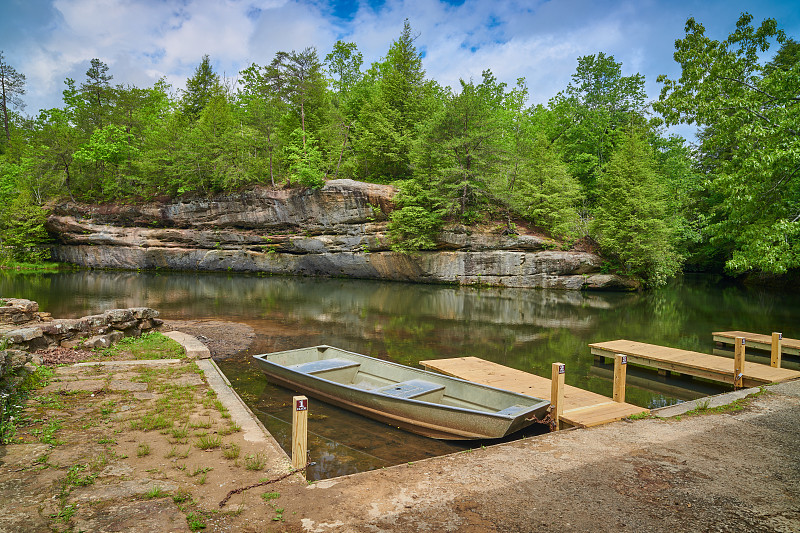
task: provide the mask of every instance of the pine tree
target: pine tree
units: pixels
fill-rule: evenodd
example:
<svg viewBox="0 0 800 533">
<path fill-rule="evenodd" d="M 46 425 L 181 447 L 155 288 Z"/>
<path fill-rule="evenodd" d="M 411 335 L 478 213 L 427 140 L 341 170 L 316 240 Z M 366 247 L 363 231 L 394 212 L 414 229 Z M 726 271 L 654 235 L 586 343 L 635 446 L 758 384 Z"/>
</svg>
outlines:
<svg viewBox="0 0 800 533">
<path fill-rule="evenodd" d="M 182 101 L 182 108 L 184 115 L 195 121 L 214 95 L 220 92 L 220 80 L 218 75 L 214 72 L 208 55 L 206 53 L 203 57 L 193 76 L 187 80 L 186 89 L 183 94 Z"/>
<path fill-rule="evenodd" d="M 656 173 L 652 150 L 640 136 L 633 132 L 626 132 L 602 175 L 597 180 L 598 201 L 592 228 L 596 238 L 604 253 L 615 259 L 624 273 L 640 277 L 653 286 L 661 285 L 679 269 L 682 260 L 674 248 L 675 228 L 668 223 L 666 193 L 660 176 Z"/>
</svg>

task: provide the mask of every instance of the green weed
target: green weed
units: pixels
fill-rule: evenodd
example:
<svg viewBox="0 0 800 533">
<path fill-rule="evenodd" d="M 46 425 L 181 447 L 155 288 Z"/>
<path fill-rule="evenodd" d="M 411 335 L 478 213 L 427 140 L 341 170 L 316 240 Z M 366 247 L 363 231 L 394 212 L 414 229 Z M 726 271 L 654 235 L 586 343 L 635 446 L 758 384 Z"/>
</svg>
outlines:
<svg viewBox="0 0 800 533">
<path fill-rule="evenodd" d="M 221 447 L 222 443 L 222 439 L 218 436 L 213 436 L 207 435 L 201 437 L 195 441 L 195 446 L 200 449 L 204 450 L 213 449 Z"/>
</svg>

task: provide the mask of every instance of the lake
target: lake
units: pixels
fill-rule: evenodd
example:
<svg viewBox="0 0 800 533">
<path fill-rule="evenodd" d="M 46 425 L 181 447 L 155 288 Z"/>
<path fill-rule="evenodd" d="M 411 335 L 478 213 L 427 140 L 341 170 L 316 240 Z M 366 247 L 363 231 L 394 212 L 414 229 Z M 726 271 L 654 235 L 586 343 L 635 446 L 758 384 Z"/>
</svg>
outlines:
<svg viewBox="0 0 800 533">
<path fill-rule="evenodd" d="M 78 317 L 114 308 L 144 306 L 157 309 L 164 320 L 212 318 L 250 324 L 258 335 L 249 351 L 217 362 L 234 387 L 285 449 L 289 449 L 292 391 L 269 385 L 248 355 L 325 344 L 414 366 L 421 360 L 472 355 L 549 378 L 553 361 L 567 364 L 566 383 L 609 396 L 612 391 L 612 366 L 595 362 L 586 344 L 622 338 L 709 353 L 717 350 L 710 335 L 715 330 L 740 330 L 763 333 L 779 331 L 792 338 L 800 336 L 800 299 L 797 293 L 737 285 L 717 276 L 685 276 L 658 290 L 636 293 L 601 293 L 523 289 L 454 287 L 357 280 L 272 277 L 238 274 L 84 271 L 21 274 L 0 271 L 0 297 L 19 297 L 38 301 L 41 308 L 59 318 Z M 486 444 L 441 442 L 415 436 L 311 400 L 309 426 L 311 459 L 317 463 L 309 472 L 308 479 L 320 479 L 406 462 Z M 727 388 L 677 376 L 660 377 L 654 372 L 629 368 L 626 402 L 652 408 L 722 392 Z M 786 367 L 799 368 L 797 360 L 789 358 Z M 542 427 L 533 427 L 527 434 L 542 432 Z"/>
</svg>

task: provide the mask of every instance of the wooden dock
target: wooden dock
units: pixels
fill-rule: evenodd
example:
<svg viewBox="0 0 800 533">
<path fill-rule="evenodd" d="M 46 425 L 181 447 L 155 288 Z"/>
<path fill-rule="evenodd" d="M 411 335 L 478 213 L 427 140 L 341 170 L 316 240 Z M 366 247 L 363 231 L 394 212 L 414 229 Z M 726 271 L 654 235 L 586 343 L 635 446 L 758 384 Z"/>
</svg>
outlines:
<svg viewBox="0 0 800 533">
<path fill-rule="evenodd" d="M 736 337 L 741 337 L 746 338 L 746 346 L 770 352 L 772 344 L 772 337 L 767 335 L 738 331 L 727 331 L 723 332 L 712 332 L 713 341 L 723 344 L 733 345 Z M 783 338 L 781 342 L 782 353 L 796 356 L 800 356 L 800 340 L 787 338 Z"/>
<path fill-rule="evenodd" d="M 430 370 L 435 370 L 447 375 L 490 386 L 523 394 L 550 401 L 551 389 L 551 380 L 546 378 L 475 357 L 462 357 L 457 358 L 421 361 L 421 365 Z M 565 384 L 564 391 L 564 409 L 560 420 L 568 426 L 587 427 L 604 424 L 642 413 L 649 413 L 648 409 L 622 402 L 617 402 L 605 396 Z"/>
<path fill-rule="evenodd" d="M 629 363 L 683 374 L 726 383 L 733 383 L 733 373 L 734 361 L 730 358 L 627 340 L 616 340 L 590 344 L 591 353 L 598 356 L 613 358 L 615 354 L 627 355 Z M 748 387 L 800 378 L 800 372 L 750 362 L 746 362 L 742 376 L 743 386 Z"/>
</svg>

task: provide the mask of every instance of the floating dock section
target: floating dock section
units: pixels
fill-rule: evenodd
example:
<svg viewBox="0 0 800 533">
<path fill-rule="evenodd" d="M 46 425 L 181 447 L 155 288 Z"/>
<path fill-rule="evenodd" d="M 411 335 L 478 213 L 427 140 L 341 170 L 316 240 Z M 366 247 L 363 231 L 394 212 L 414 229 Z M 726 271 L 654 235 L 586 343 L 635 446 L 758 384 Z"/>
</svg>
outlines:
<svg viewBox="0 0 800 533">
<path fill-rule="evenodd" d="M 420 364 L 427 369 L 462 379 L 551 401 L 551 380 L 546 378 L 475 357 L 455 358 L 421 361 Z M 649 413 L 648 409 L 622 402 L 618 402 L 599 394 L 565 384 L 563 401 L 564 405 L 560 421 L 568 426 L 589 427 L 604 424 L 642 413 Z"/>
<path fill-rule="evenodd" d="M 713 332 L 712 335 L 715 342 L 723 344 L 734 345 L 736 337 L 740 337 L 745 338 L 747 346 L 757 349 L 767 351 L 771 351 L 773 339 L 770 335 L 766 335 L 739 331 L 726 331 L 724 332 Z M 781 343 L 782 353 L 796 356 L 800 356 L 800 340 L 787 338 L 782 338 Z"/>
<path fill-rule="evenodd" d="M 617 354 L 626 355 L 628 363 L 659 369 L 730 384 L 734 384 L 734 361 L 730 358 L 627 340 L 616 340 L 589 344 L 592 354 L 602 357 L 612 358 Z M 744 366 L 742 380 L 744 387 L 752 387 L 770 383 L 779 382 L 800 378 L 800 372 L 751 362 L 747 362 Z"/>
</svg>

